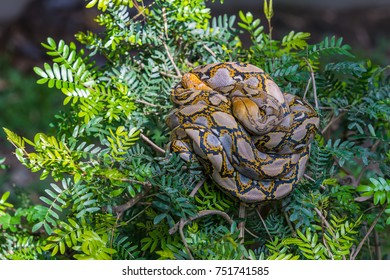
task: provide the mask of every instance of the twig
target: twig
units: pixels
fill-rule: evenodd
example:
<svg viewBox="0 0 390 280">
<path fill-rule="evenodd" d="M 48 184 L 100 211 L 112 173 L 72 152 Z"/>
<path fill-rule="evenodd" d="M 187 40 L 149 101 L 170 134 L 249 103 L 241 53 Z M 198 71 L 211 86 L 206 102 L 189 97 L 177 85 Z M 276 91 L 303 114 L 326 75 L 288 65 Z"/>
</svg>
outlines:
<svg viewBox="0 0 390 280">
<path fill-rule="evenodd" d="M 370 259 L 373 260 L 373 257 L 371 247 L 370 241 L 369 237 L 366 241 L 368 249 L 369 255 L 370 255 Z M 365 229 L 367 232 L 367 225 L 366 223 L 364 227 Z M 356 251 L 355 249 L 354 252 Z"/>
<path fill-rule="evenodd" d="M 241 220 L 239 224 L 238 223 L 238 228 L 240 233 L 239 234 L 239 238 L 241 239 L 241 243 L 244 243 L 245 224 L 245 219 L 246 207 L 244 203 L 240 203 L 239 210 L 239 217 Z"/>
<path fill-rule="evenodd" d="M 204 184 L 205 180 L 203 177 L 197 184 L 192 191 L 189 196 L 192 197 L 194 197 L 198 191 L 200 187 Z"/>
<path fill-rule="evenodd" d="M 165 7 L 162 8 L 162 13 L 164 24 L 164 33 L 166 37 L 166 39 L 170 38 L 168 36 L 168 27 L 166 13 Z"/>
<path fill-rule="evenodd" d="M 154 1 L 151 2 L 153 3 L 150 3 L 145 9 L 145 6 L 143 2 L 142 3 L 142 12 L 138 5 L 137 1 L 135 1 L 133 0 L 134 6 L 137 8 L 138 12 L 131 20 L 130 22 L 129 20 L 129 24 L 132 20 L 133 21 L 139 17 L 140 15 L 144 16 L 145 19 L 145 15 L 143 11 L 147 8 L 150 8 L 154 3 Z"/>
<path fill-rule="evenodd" d="M 245 231 L 249 234 L 255 238 L 261 238 L 250 231 L 246 228 L 245 227 Z"/>
<path fill-rule="evenodd" d="M 218 210 L 203 210 L 199 212 L 194 216 L 189 218 L 190 219 L 185 220 L 184 219 L 182 223 L 179 222 L 174 225 L 169 231 L 169 234 L 173 234 L 179 229 L 179 225 L 181 227 L 183 227 L 187 224 L 195 220 L 203 217 L 209 215 L 218 215 L 225 219 L 230 225 L 234 222 L 233 221 L 229 216 L 229 215 L 222 211 Z"/>
<path fill-rule="evenodd" d="M 321 132 L 323 135 L 325 131 L 332 125 L 342 117 L 345 115 L 345 112 L 342 112 L 342 113 L 337 116 L 338 117 L 332 118 L 332 119 L 327 125 Z"/>
<path fill-rule="evenodd" d="M 139 183 L 143 183 L 144 188 L 142 193 L 139 193 L 134 197 L 128 201 L 124 204 L 117 206 L 112 207 L 113 211 L 118 213 L 118 217 L 120 217 L 123 213 L 124 212 L 132 207 L 148 193 L 151 189 L 152 185 L 148 182 L 141 182 Z M 128 180 L 128 182 L 134 181 L 136 180 Z M 136 181 L 137 183 L 139 182 L 137 181 Z"/>
<path fill-rule="evenodd" d="M 180 79 L 180 77 L 176 75 L 171 74 L 161 71 L 160 72 L 161 75 L 176 79 Z"/>
<path fill-rule="evenodd" d="M 353 176 L 353 173 L 349 170 L 345 168 L 346 167 L 340 165 L 338 158 L 337 159 L 334 155 L 333 157 L 334 159 L 340 169 L 341 170 L 349 176 L 351 176 L 353 179 L 354 182 L 355 180 Z"/>
<path fill-rule="evenodd" d="M 207 45 L 203 44 L 203 46 L 215 59 L 216 57 L 216 55 Z"/>
<path fill-rule="evenodd" d="M 314 209 L 315 211 L 318 215 L 322 221 L 325 225 L 328 230 L 332 233 L 332 235 L 334 234 L 332 228 L 329 223 L 323 215 L 321 211 L 317 208 L 315 207 Z"/>
<path fill-rule="evenodd" d="M 143 100 L 137 99 L 138 100 L 134 100 L 138 103 L 139 103 L 147 105 L 153 107 L 161 107 L 161 106 L 151 103 L 148 102 Z"/>
<path fill-rule="evenodd" d="M 387 203 L 385 203 L 383 207 L 375 219 L 364 237 L 359 244 L 354 254 L 355 255 L 351 255 L 351 260 L 354 260 L 360 251 L 366 240 L 374 228 L 378 221 L 380 217 L 383 213 L 387 207 Z"/>
<path fill-rule="evenodd" d="M 173 58 L 165 41 L 166 40 L 162 40 L 163 42 L 164 47 L 167 53 L 168 57 L 173 65 L 178 76 L 180 78 L 182 77 L 181 73 L 179 69 L 175 63 Z M 169 39 L 168 34 L 168 27 L 167 20 L 165 12 L 165 8 L 163 8 L 162 11 L 163 15 L 164 27 L 164 33 L 167 41 Z"/>
<path fill-rule="evenodd" d="M 188 255 L 191 260 L 194 260 L 192 254 L 185 237 L 184 232 L 183 230 L 185 225 L 194 220 L 208 215 L 219 215 L 229 222 L 230 226 L 233 222 L 233 221 L 225 212 L 217 210 L 204 210 L 199 212 L 198 213 L 198 214 L 186 220 L 182 219 L 177 223 L 169 230 L 169 234 L 174 234 L 178 229 L 180 235 L 186 251 Z"/>
<path fill-rule="evenodd" d="M 156 144 L 143 134 L 141 132 L 140 136 L 143 141 L 144 141 L 154 149 L 155 151 L 160 153 L 165 154 L 165 150 L 156 145 Z"/>
<path fill-rule="evenodd" d="M 184 221 L 182 218 L 179 223 L 180 227 L 179 225 L 179 232 L 183 243 L 186 251 L 188 255 L 191 260 L 194 260 L 194 258 L 189 247 L 185 237 L 183 229 L 184 227 Z"/>
<path fill-rule="evenodd" d="M 319 109 L 322 110 L 334 110 L 336 109 L 332 107 L 320 106 L 319 105 Z M 337 110 L 341 112 L 346 112 L 350 111 L 349 109 L 345 108 L 338 108 Z"/>
<path fill-rule="evenodd" d="M 334 238 L 334 233 L 332 228 L 329 223 L 326 219 L 322 213 L 319 209 L 315 207 L 314 209 L 316 213 L 317 213 L 321 220 L 322 224 L 322 229 L 324 233 L 324 230 L 324 224 L 325 226 Z M 331 257 L 331 259 L 334 259 L 334 257 L 332 253 L 331 249 L 330 249 L 324 234 L 323 235 L 322 239 L 325 246 L 328 252 Z M 344 261 L 345 260 L 345 256 L 343 256 Z"/>
<path fill-rule="evenodd" d="M 306 174 L 302 175 L 307 179 L 313 182 L 317 182 L 315 180 L 308 175 Z M 322 190 L 326 190 L 326 187 L 321 184 L 320 187 Z"/>
<path fill-rule="evenodd" d="M 376 256 L 377 258 L 375 259 L 380 260 L 382 259 L 382 254 L 380 245 L 378 232 L 374 229 L 374 245 Z"/>
<path fill-rule="evenodd" d="M 177 76 L 181 78 L 182 76 L 182 75 L 179 69 L 175 63 L 173 58 L 166 43 L 164 41 L 163 43 L 164 47 L 167 53 L 168 57 L 170 60 L 173 66 L 174 67 L 177 74 Z"/>
<path fill-rule="evenodd" d="M 134 220 L 140 215 L 146 211 L 150 206 L 151 208 L 151 205 L 145 205 L 147 206 L 143 208 L 140 212 L 133 216 L 128 220 L 121 223 L 121 226 L 129 224 L 130 222 Z M 139 205 L 143 204 L 140 201 Z"/>
<path fill-rule="evenodd" d="M 306 98 L 306 96 L 309 89 L 309 87 L 311 83 L 311 77 L 310 77 L 307 83 L 303 97 L 305 100 Z"/>
<path fill-rule="evenodd" d="M 358 186 L 359 185 L 362 178 L 366 170 L 370 169 L 371 167 L 372 169 L 372 164 L 368 164 L 368 165 L 363 167 L 358 176 L 356 180 L 356 185 L 354 186 Z M 381 141 L 378 139 L 373 145 L 371 148 L 371 152 L 375 152 L 377 148 Z"/>
<path fill-rule="evenodd" d="M 288 212 L 284 211 L 284 216 L 290 229 L 292 232 L 292 236 L 294 237 L 298 236 L 297 235 L 294 228 L 293 228 L 292 224 L 287 215 L 287 213 Z"/>
<path fill-rule="evenodd" d="M 318 111 L 319 109 L 319 107 L 317 95 L 317 91 L 315 79 L 314 72 L 312 67 L 309 62 L 305 57 L 304 59 L 310 70 L 310 72 L 313 88 L 313 92 L 315 104 L 315 107 Z"/>
<path fill-rule="evenodd" d="M 273 240 L 273 239 L 270 233 L 266 224 L 265 223 L 265 222 L 258 209 L 256 208 L 255 210 L 259 217 L 269 237 L 272 242 Z"/>
</svg>

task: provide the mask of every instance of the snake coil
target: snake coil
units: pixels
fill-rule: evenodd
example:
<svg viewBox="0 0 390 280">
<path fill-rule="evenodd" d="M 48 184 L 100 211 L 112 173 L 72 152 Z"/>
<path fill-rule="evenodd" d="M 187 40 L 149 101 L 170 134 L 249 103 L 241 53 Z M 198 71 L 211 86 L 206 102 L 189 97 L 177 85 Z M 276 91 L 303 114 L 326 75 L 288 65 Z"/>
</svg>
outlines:
<svg viewBox="0 0 390 280">
<path fill-rule="evenodd" d="M 304 173 L 309 154 L 309 146 L 319 126 L 319 119 L 317 113 L 308 102 L 294 95 L 282 92 L 272 79 L 261 69 L 249 64 L 228 62 L 226 63 L 216 63 L 198 67 L 183 76 L 181 81 L 172 91 L 171 100 L 177 106 L 167 116 L 167 124 L 172 131 L 169 148 L 187 162 L 197 161 L 201 163 L 205 171 L 222 190 L 243 202 L 249 204 L 256 204 L 269 200 L 281 199 L 290 193 Z"/>
</svg>

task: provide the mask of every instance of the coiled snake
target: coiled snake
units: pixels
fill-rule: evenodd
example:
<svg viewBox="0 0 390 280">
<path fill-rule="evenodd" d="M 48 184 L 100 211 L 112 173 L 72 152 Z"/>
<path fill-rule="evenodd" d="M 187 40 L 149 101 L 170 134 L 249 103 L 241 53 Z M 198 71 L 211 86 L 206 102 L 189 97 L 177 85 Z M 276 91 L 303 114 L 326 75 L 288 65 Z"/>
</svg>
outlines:
<svg viewBox="0 0 390 280">
<path fill-rule="evenodd" d="M 283 198 L 290 193 L 304 173 L 309 154 L 309 145 L 315 134 L 319 124 L 319 119 L 316 112 L 308 102 L 294 95 L 282 92 L 272 79 L 261 69 L 249 64 L 229 62 L 227 63 L 216 63 L 198 67 L 183 76 L 181 81 L 173 90 L 171 98 L 176 107 L 167 117 L 167 124 L 172 131 L 169 146 L 172 151 L 178 153 L 186 162 L 197 161 L 201 163 L 206 172 L 221 189 L 247 204 L 255 204 L 265 201 Z"/>
</svg>

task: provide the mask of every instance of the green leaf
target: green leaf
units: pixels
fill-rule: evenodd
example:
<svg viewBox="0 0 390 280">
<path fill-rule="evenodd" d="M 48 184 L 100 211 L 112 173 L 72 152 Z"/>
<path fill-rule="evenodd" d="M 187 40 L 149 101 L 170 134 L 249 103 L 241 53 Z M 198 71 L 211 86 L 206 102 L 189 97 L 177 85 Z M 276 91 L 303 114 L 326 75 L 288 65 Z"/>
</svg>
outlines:
<svg viewBox="0 0 390 280">
<path fill-rule="evenodd" d="M 266 0 L 264 0 L 264 14 L 266 17 L 268 21 L 270 21 L 274 14 L 273 9 L 273 1 L 271 0 L 269 0 L 269 2 Z"/>
<path fill-rule="evenodd" d="M 38 230 L 43 226 L 43 222 L 39 222 L 32 227 L 32 232 L 36 232 Z"/>
<path fill-rule="evenodd" d="M 6 202 L 10 195 L 10 192 L 8 191 L 6 192 L 2 195 L 2 196 L 0 200 L 0 204 L 4 203 L 5 202 Z"/>
<path fill-rule="evenodd" d="M 44 72 L 46 71 L 44 71 L 39 67 L 34 67 L 33 69 L 36 74 L 44 78 L 48 78 L 48 75 Z"/>
<path fill-rule="evenodd" d="M 153 223 L 155 224 L 159 224 L 165 217 L 166 219 L 167 214 L 165 213 L 163 213 L 158 215 L 154 218 Z"/>
<path fill-rule="evenodd" d="M 356 191 L 361 192 L 368 192 L 372 191 L 372 190 L 371 186 L 365 185 L 359 185 L 356 189 Z"/>
<path fill-rule="evenodd" d="M 371 136 L 376 137 L 376 133 L 374 127 L 370 124 L 368 124 L 368 128 L 370 132 Z"/>
</svg>

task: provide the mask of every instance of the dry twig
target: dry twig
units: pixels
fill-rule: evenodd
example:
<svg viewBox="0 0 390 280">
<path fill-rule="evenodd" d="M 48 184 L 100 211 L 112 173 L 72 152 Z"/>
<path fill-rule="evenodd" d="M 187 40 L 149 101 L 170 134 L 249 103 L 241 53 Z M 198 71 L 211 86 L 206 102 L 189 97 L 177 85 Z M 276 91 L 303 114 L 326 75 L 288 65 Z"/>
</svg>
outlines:
<svg viewBox="0 0 390 280">
<path fill-rule="evenodd" d="M 319 110 L 319 106 L 318 102 L 317 91 L 316 85 L 314 72 L 312 67 L 308 60 L 305 57 L 304 59 L 310 70 L 311 79 L 313 87 L 313 93 L 314 97 L 315 105 L 316 110 Z"/>
<path fill-rule="evenodd" d="M 181 224 L 180 222 L 175 224 L 169 231 L 169 232 L 171 235 L 175 233 L 179 228 L 180 227 L 178 226 L 183 227 L 187 224 L 195 220 L 203 217 L 209 215 L 218 215 L 225 219 L 230 225 L 234 222 L 233 221 L 229 216 L 229 215 L 222 211 L 218 210 L 203 210 L 199 212 L 194 216 L 189 218 L 190 219 L 184 220 Z"/>
<path fill-rule="evenodd" d="M 125 180 L 128 182 L 138 183 L 143 185 L 144 186 L 143 191 L 142 193 L 139 193 L 134 197 L 125 203 L 124 204 L 112 207 L 113 212 L 114 212 L 118 213 L 118 217 L 119 217 L 127 210 L 134 206 L 139 201 L 151 190 L 152 186 L 149 182 L 141 182 L 134 180 Z"/>
<path fill-rule="evenodd" d="M 147 137 L 143 134 L 141 133 L 140 135 L 141 139 L 147 143 L 149 145 L 157 152 L 164 154 L 165 154 L 165 150 L 161 148 L 152 141 Z"/>
<path fill-rule="evenodd" d="M 353 255 L 351 253 L 351 260 L 354 260 L 362 248 L 366 240 L 374 228 L 376 224 L 377 224 L 380 217 L 383 213 L 387 207 L 387 203 L 385 203 L 383 207 L 375 219 L 364 237 L 359 244 L 356 250 Z"/>
</svg>

